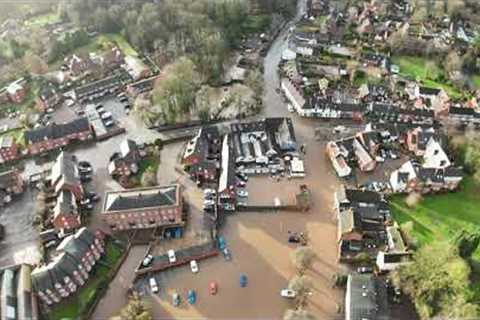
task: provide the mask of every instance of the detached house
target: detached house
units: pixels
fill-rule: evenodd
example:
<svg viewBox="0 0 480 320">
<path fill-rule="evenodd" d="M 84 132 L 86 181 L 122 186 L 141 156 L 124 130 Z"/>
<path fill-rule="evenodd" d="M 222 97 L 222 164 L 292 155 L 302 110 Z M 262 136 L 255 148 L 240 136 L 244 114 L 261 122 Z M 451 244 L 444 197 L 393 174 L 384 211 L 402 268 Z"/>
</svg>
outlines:
<svg viewBox="0 0 480 320">
<path fill-rule="evenodd" d="M 23 77 L 10 84 L 5 88 L 8 97 L 11 102 L 16 103 L 22 103 L 24 100 L 27 94 L 26 81 Z"/>
<path fill-rule="evenodd" d="M 68 123 L 62 124 L 53 124 L 46 127 L 31 130 L 25 132 L 25 140 L 27 149 L 31 155 L 35 155 L 62 147 L 63 147 L 75 141 L 86 141 L 93 138 L 92 130 L 89 122 L 87 118 L 79 118 Z"/>
<path fill-rule="evenodd" d="M 74 54 L 70 57 L 69 58 L 65 58 L 65 64 L 68 69 L 69 70 L 72 77 L 76 77 L 80 76 L 84 73 L 92 68 L 93 64 L 93 62 L 87 57 L 81 57 Z"/>
<path fill-rule="evenodd" d="M 105 252 L 103 234 L 98 231 L 94 233 L 84 227 L 78 230 L 76 233 L 65 238 L 56 249 L 55 255 L 51 261 L 34 269 L 31 275 L 33 288 L 42 303 L 48 305 L 53 305 L 74 294 L 86 283 L 93 268 Z"/>
<path fill-rule="evenodd" d="M 215 182 L 220 168 L 221 143 L 220 134 L 217 127 L 213 126 L 211 127 L 202 127 L 197 134 L 187 145 L 182 159 L 182 163 L 186 172 L 188 172 L 192 180 L 199 182 L 200 184 L 205 183 Z"/>
<path fill-rule="evenodd" d="M 133 140 L 127 139 L 120 144 L 120 153 L 116 153 L 111 157 L 110 162 L 108 166 L 108 172 L 112 177 L 117 178 L 121 180 L 133 174 L 137 173 L 138 169 L 138 165 L 140 161 L 141 157 L 140 152 L 136 143 Z"/>
<path fill-rule="evenodd" d="M 44 111 L 50 108 L 55 108 L 61 101 L 61 96 L 56 90 L 53 86 L 47 86 L 43 88 L 42 88 L 37 99 L 37 104 L 39 105 L 40 109 Z"/>
</svg>

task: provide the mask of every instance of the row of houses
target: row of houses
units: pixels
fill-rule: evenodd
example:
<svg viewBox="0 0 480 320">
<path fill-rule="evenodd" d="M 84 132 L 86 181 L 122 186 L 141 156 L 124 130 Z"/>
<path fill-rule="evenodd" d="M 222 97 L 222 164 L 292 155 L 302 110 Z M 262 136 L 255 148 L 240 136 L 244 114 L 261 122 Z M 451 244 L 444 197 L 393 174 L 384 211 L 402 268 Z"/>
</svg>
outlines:
<svg viewBox="0 0 480 320">
<path fill-rule="evenodd" d="M 31 272 L 31 279 L 33 290 L 43 304 L 48 305 L 56 304 L 77 292 L 88 280 L 95 266 L 105 252 L 105 246 L 104 235 L 99 231 L 93 232 L 84 227 L 73 234 L 63 239 L 56 249 L 52 258 L 46 263 L 38 266 Z"/>
<path fill-rule="evenodd" d="M 390 208 L 388 203 L 382 194 L 372 191 L 356 189 L 349 189 L 342 185 L 335 193 L 335 200 L 334 207 L 338 225 L 337 230 L 337 238 L 339 251 L 338 258 L 341 262 L 353 262 L 360 253 L 366 253 L 371 257 L 376 259 L 376 265 L 377 271 L 381 273 L 390 271 L 410 261 L 411 254 L 398 226 L 392 219 Z"/>
<path fill-rule="evenodd" d="M 81 214 L 78 205 L 83 198 L 84 190 L 79 178 L 78 169 L 73 159 L 71 154 L 62 151 L 57 158 L 51 170 L 51 175 L 47 178 L 46 185 L 49 190 L 50 195 L 56 199 L 53 211 L 53 215 L 51 220 L 56 231 L 63 235 L 73 231 L 81 227 L 82 223 L 81 218 Z"/>
<path fill-rule="evenodd" d="M 25 142 L 24 146 L 20 147 L 19 142 L 15 140 L 13 136 L 6 134 L 0 138 L 0 163 L 15 161 L 27 155 L 33 156 L 61 148 L 77 142 L 84 142 L 93 140 L 94 134 L 92 127 L 89 121 L 85 116 L 66 123 L 60 124 L 52 124 L 47 126 L 25 131 L 23 138 Z M 21 152 L 21 148 L 25 148 L 25 152 Z"/>
</svg>

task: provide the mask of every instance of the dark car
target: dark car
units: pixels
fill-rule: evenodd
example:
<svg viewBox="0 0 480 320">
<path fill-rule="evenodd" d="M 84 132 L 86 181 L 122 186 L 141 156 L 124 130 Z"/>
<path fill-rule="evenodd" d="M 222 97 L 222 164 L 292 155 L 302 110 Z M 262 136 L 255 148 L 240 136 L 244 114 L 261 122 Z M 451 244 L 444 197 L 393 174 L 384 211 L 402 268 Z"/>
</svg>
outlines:
<svg viewBox="0 0 480 320">
<path fill-rule="evenodd" d="M 100 196 L 94 192 L 88 192 L 85 194 L 85 198 L 86 198 L 92 201 L 92 202 L 96 202 L 100 200 Z"/>
<path fill-rule="evenodd" d="M 89 162 L 85 161 L 82 161 L 78 162 L 78 167 L 87 168 L 91 168 L 92 166 Z"/>
<path fill-rule="evenodd" d="M 80 177 L 80 181 L 83 183 L 86 183 L 91 181 L 92 180 L 92 176 L 90 175 L 82 175 L 81 173 Z"/>
</svg>

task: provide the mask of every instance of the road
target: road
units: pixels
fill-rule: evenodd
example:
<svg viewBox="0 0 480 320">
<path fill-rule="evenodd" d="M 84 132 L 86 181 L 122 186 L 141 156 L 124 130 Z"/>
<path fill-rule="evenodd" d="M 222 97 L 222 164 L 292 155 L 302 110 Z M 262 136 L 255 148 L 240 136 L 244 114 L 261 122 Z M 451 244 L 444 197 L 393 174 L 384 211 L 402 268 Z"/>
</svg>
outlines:
<svg viewBox="0 0 480 320">
<path fill-rule="evenodd" d="M 187 267 L 169 271 L 160 275 L 160 294 L 148 297 L 155 320 L 172 318 L 183 319 L 201 318 L 216 319 L 260 318 L 277 319 L 282 318 L 284 311 L 291 306 L 290 302 L 279 297 L 279 291 L 287 285 L 288 281 L 294 274 L 289 255 L 293 248 L 286 243 L 287 230 L 298 230 L 307 231 L 311 240 L 311 244 L 319 258 L 308 274 L 314 282 L 314 294 L 311 299 L 309 308 L 320 319 L 341 319 L 340 315 L 336 313 L 337 304 L 342 300 L 342 293 L 331 288 L 332 275 L 340 269 L 337 263 L 336 226 L 332 214 L 333 193 L 338 186 L 338 182 L 331 170 L 324 154 L 324 141 L 316 141 L 314 132 L 319 123 L 313 120 L 303 119 L 289 113 L 281 96 L 276 92 L 280 82 L 277 71 L 282 52 L 286 47 L 285 37 L 288 32 L 288 26 L 272 45 L 264 61 L 264 75 L 265 85 L 264 108 L 259 117 L 271 117 L 288 116 L 293 119 L 298 142 L 308 144 L 308 153 L 306 159 L 307 179 L 291 182 L 298 190 L 298 184 L 305 183 L 311 187 L 314 204 L 311 214 L 302 215 L 287 213 L 272 215 L 261 213 L 240 214 L 228 217 L 225 227 L 221 231 L 225 236 L 233 254 L 233 261 L 228 263 L 220 257 L 200 262 L 200 273 L 193 275 Z M 126 278 L 117 276 L 94 314 L 93 319 L 104 319 L 117 313 L 119 307 L 125 300 L 125 292 L 119 282 Z M 179 147 L 167 146 L 162 152 L 162 162 L 158 177 L 160 182 L 170 182 L 175 176 L 174 168 L 176 164 L 172 154 L 179 151 Z M 175 291 L 179 292 L 184 300 L 186 291 L 191 288 L 196 289 L 199 301 L 194 307 L 184 303 L 178 309 L 171 306 L 171 294 Z M 133 273 L 133 268 L 140 259 L 136 257 L 128 257 L 120 272 L 122 275 Z M 238 287 L 238 275 L 241 271 L 247 273 L 251 283 L 245 290 Z M 219 294 L 214 297 L 208 295 L 208 283 L 213 280 L 218 281 L 220 289 Z M 264 191 L 269 198 L 283 187 L 279 184 Z M 300 1 L 297 19 L 301 17 L 305 11 L 305 1 Z"/>
</svg>

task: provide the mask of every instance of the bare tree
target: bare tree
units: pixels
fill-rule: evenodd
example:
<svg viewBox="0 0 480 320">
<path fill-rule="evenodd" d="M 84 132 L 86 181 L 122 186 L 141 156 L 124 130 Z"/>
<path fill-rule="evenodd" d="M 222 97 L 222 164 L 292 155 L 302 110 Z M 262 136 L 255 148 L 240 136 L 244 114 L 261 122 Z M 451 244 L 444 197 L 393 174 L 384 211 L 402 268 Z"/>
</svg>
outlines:
<svg viewBox="0 0 480 320">
<path fill-rule="evenodd" d="M 291 290 L 295 292 L 295 300 L 297 308 L 302 308 L 306 306 L 308 297 L 311 293 L 312 287 L 312 282 L 310 278 L 306 276 L 302 275 L 303 276 L 296 276 L 290 280 L 288 287 Z"/>
<path fill-rule="evenodd" d="M 299 247 L 296 249 L 291 254 L 291 258 L 294 265 L 299 275 L 303 275 L 307 269 L 311 267 L 316 257 L 315 253 L 311 247 Z"/>
<path fill-rule="evenodd" d="M 289 309 L 285 312 L 283 319 L 286 320 L 315 320 L 316 318 L 313 314 L 306 310 L 302 309 L 295 310 Z"/>
</svg>

